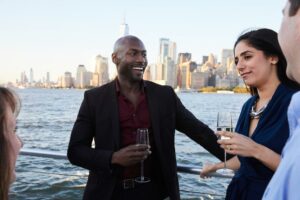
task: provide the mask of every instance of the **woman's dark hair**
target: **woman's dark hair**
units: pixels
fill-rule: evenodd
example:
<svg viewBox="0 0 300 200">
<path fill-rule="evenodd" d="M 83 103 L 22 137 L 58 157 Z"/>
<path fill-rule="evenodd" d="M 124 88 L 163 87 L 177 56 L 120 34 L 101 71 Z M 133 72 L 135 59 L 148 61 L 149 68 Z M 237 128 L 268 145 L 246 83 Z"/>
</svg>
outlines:
<svg viewBox="0 0 300 200">
<path fill-rule="evenodd" d="M 14 166 L 11 166 L 11 164 L 9 154 L 11 151 L 11 144 L 8 138 L 7 127 L 7 120 L 6 115 L 8 107 L 10 107 L 16 116 L 18 114 L 20 107 L 20 103 L 19 99 L 15 94 L 15 93 L 10 90 L 6 88 L 0 87 L 0 199 L 3 200 L 8 200 L 9 184 L 10 186 L 12 170 Z"/>
<path fill-rule="evenodd" d="M 299 89 L 300 87 L 298 83 L 294 81 L 293 81 L 287 77 L 286 72 L 287 63 L 279 44 L 276 32 L 270 29 L 262 28 L 263 29 L 251 30 L 239 36 L 234 45 L 234 50 L 239 42 L 244 41 L 249 45 L 258 50 L 262 51 L 266 57 L 273 56 L 274 56 L 278 57 L 278 61 L 276 65 L 277 69 L 277 74 L 278 78 L 281 82 L 282 83 L 287 86 L 294 89 Z M 249 86 L 250 94 L 253 95 L 258 95 L 257 88 Z"/>
<path fill-rule="evenodd" d="M 300 0 L 289 0 L 290 3 L 289 16 L 293 16 L 296 15 L 296 14 L 298 11 L 300 7 Z"/>
</svg>

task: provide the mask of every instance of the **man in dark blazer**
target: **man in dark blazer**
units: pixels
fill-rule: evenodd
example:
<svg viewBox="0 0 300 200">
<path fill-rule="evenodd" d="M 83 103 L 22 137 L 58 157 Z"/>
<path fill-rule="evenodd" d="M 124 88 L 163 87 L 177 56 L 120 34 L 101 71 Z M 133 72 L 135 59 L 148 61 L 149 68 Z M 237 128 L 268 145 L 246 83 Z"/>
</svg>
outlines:
<svg viewBox="0 0 300 200">
<path fill-rule="evenodd" d="M 152 82 L 143 80 L 143 73 L 147 65 L 147 59 L 146 50 L 142 41 L 134 36 L 126 36 L 116 40 L 112 61 L 116 64 L 118 75 L 114 81 L 100 87 L 86 91 L 79 113 L 73 128 L 68 149 L 68 157 L 71 163 L 90 170 L 89 176 L 83 198 L 89 200 L 132 199 L 159 200 L 168 198 L 174 200 L 180 199 L 179 189 L 176 166 L 176 160 L 174 143 L 175 129 L 185 134 L 198 143 L 222 161 L 224 152 L 217 143 L 217 137 L 211 129 L 200 121 L 189 111 L 183 105 L 171 87 L 158 85 Z M 150 145 L 136 145 L 136 132 L 137 128 L 147 128 L 150 133 Z M 143 159 L 145 163 L 145 175 L 152 180 L 146 183 L 136 183 L 135 178 L 140 175 L 140 163 Z"/>
</svg>

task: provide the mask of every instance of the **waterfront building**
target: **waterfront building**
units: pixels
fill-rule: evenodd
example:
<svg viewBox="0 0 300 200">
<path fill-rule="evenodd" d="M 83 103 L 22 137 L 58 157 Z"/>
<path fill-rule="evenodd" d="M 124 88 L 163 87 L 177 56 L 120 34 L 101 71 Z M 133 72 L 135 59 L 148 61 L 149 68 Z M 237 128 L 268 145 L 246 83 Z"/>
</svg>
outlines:
<svg viewBox="0 0 300 200">
<path fill-rule="evenodd" d="M 127 23 L 126 24 L 125 16 L 124 19 L 120 26 L 119 33 L 119 37 L 123 37 L 124 36 L 129 35 L 129 27 Z"/>
<path fill-rule="evenodd" d="M 150 66 L 147 66 L 144 72 L 143 77 L 144 80 L 149 80 L 150 82 L 151 78 L 151 71 Z"/>
<path fill-rule="evenodd" d="M 156 78 L 156 70 L 157 72 L 156 68 L 156 64 L 150 64 L 146 67 L 150 70 L 150 79 L 148 80 L 154 81 Z"/>
<path fill-rule="evenodd" d="M 164 67 L 165 67 L 163 63 L 158 63 L 156 64 L 156 68 L 155 72 L 156 70 L 155 80 L 164 80 L 164 71 L 165 73 Z"/>
<path fill-rule="evenodd" d="M 188 87 L 186 87 L 187 79 L 189 80 L 190 79 L 186 77 L 190 75 L 191 74 L 187 73 L 187 69 L 186 63 L 189 63 L 191 61 L 192 55 L 191 53 L 186 52 L 184 53 L 179 53 L 178 55 L 177 64 L 177 68 L 176 83 L 177 87 L 185 89 Z"/>
<path fill-rule="evenodd" d="M 98 85 L 95 86 L 100 86 L 105 84 L 109 82 L 109 75 L 108 62 L 108 58 L 100 55 L 98 55 L 97 57 L 96 55 L 96 60 L 95 73 L 99 74 L 98 75 Z"/>
<path fill-rule="evenodd" d="M 65 72 L 61 82 L 63 83 L 61 84 L 63 88 L 70 88 L 74 86 L 73 81 L 72 75 L 71 72 Z"/>
<path fill-rule="evenodd" d="M 24 86 L 28 83 L 28 79 L 25 71 L 24 70 L 21 74 L 20 80 L 20 84 Z"/>
<path fill-rule="evenodd" d="M 227 63 L 228 59 L 230 60 L 233 60 L 234 55 L 233 54 L 233 50 L 231 49 L 222 49 L 221 54 L 221 64 L 222 66 L 227 68 L 228 66 L 228 61 Z"/>
<path fill-rule="evenodd" d="M 166 58 L 165 59 L 165 77 L 166 85 L 168 85 L 174 88 L 176 87 L 176 71 L 177 73 L 175 62 L 174 64 L 174 60 L 169 57 L 168 57 Z"/>
<path fill-rule="evenodd" d="M 89 81 L 90 80 L 86 80 L 85 74 L 87 71 L 84 65 L 78 65 L 76 72 L 76 76 L 75 87 L 78 88 L 84 88 L 88 85 Z"/>
<path fill-rule="evenodd" d="M 92 81 L 91 85 L 94 87 L 100 86 L 99 85 L 99 74 L 97 73 L 93 73 L 91 83 Z"/>
<path fill-rule="evenodd" d="M 50 73 L 48 71 L 46 74 L 46 83 L 49 84 L 50 82 Z"/>
<path fill-rule="evenodd" d="M 175 86 L 176 74 L 175 59 L 176 61 L 176 43 L 171 41 L 167 38 L 160 38 L 159 43 L 159 51 L 158 60 L 154 74 L 155 74 L 154 81 L 161 84 L 165 84 L 169 85 L 173 87 Z"/>
<path fill-rule="evenodd" d="M 44 85 L 43 83 L 44 87 L 49 88 L 51 87 L 50 77 L 50 73 L 48 71 L 46 74 L 46 78 L 47 79 L 43 80 Z"/>
<path fill-rule="evenodd" d="M 190 89 L 191 87 L 191 74 L 197 67 L 197 63 L 192 61 L 187 61 L 189 62 L 182 63 L 178 66 L 180 66 L 181 76 L 181 89 Z"/>
<path fill-rule="evenodd" d="M 215 86 L 219 88 L 230 88 L 231 86 L 229 77 L 228 79 L 227 76 L 224 76 L 222 77 L 218 75 L 216 75 L 216 84 Z"/>
<path fill-rule="evenodd" d="M 34 75 L 33 70 L 34 69 L 30 68 L 30 76 L 29 83 L 32 85 L 34 82 Z"/>
<path fill-rule="evenodd" d="M 208 72 L 194 71 L 196 72 L 191 73 L 191 88 L 197 90 L 203 87 L 207 87 L 208 85 L 209 72 L 207 71 Z"/>
<path fill-rule="evenodd" d="M 179 53 L 178 56 L 177 64 L 179 64 L 179 65 L 186 62 L 191 61 L 192 57 L 192 54 L 187 52 L 183 53 Z"/>
<path fill-rule="evenodd" d="M 205 64 L 208 60 L 208 56 L 202 56 L 202 61 L 201 65 Z"/>
<path fill-rule="evenodd" d="M 164 62 L 165 57 L 169 57 L 169 56 L 170 40 L 166 38 L 160 38 L 159 43 L 159 51 L 158 62 L 159 64 L 163 64 Z"/>
</svg>

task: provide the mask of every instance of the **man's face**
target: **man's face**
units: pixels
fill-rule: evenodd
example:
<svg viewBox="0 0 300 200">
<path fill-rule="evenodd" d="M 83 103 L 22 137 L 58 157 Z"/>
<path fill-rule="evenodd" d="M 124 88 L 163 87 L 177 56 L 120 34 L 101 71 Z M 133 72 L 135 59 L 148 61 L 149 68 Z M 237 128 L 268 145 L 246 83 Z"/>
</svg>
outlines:
<svg viewBox="0 0 300 200">
<path fill-rule="evenodd" d="M 123 43 L 123 44 L 116 53 L 115 61 L 114 61 L 117 66 L 118 75 L 121 79 L 122 78 L 131 82 L 138 82 L 142 80 L 144 71 L 148 63 L 147 62 L 147 57 L 145 48 L 142 42 L 138 40 L 132 39 L 128 39 L 127 41 Z"/>
<path fill-rule="evenodd" d="M 283 10 L 283 16 L 280 29 L 278 35 L 279 42 L 287 61 L 287 68 L 286 72 L 288 77 L 293 80 L 300 82 L 300 65 L 299 61 L 300 45 L 300 12 L 299 12 L 294 16 L 289 16 L 290 3 L 289 0 L 287 0 L 286 4 Z"/>
</svg>

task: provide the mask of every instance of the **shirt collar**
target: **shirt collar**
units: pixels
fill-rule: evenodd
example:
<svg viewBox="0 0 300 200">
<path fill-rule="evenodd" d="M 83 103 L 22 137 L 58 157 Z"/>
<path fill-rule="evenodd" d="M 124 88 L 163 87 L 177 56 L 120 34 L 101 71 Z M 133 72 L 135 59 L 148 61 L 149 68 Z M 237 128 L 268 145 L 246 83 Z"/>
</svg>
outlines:
<svg viewBox="0 0 300 200">
<path fill-rule="evenodd" d="M 115 87 L 116 87 L 116 91 L 119 95 L 121 89 L 120 84 L 117 76 L 115 79 L 115 84 L 116 82 Z M 143 94 L 145 92 L 146 84 L 144 80 L 142 79 L 140 83 L 140 90 Z"/>
</svg>

